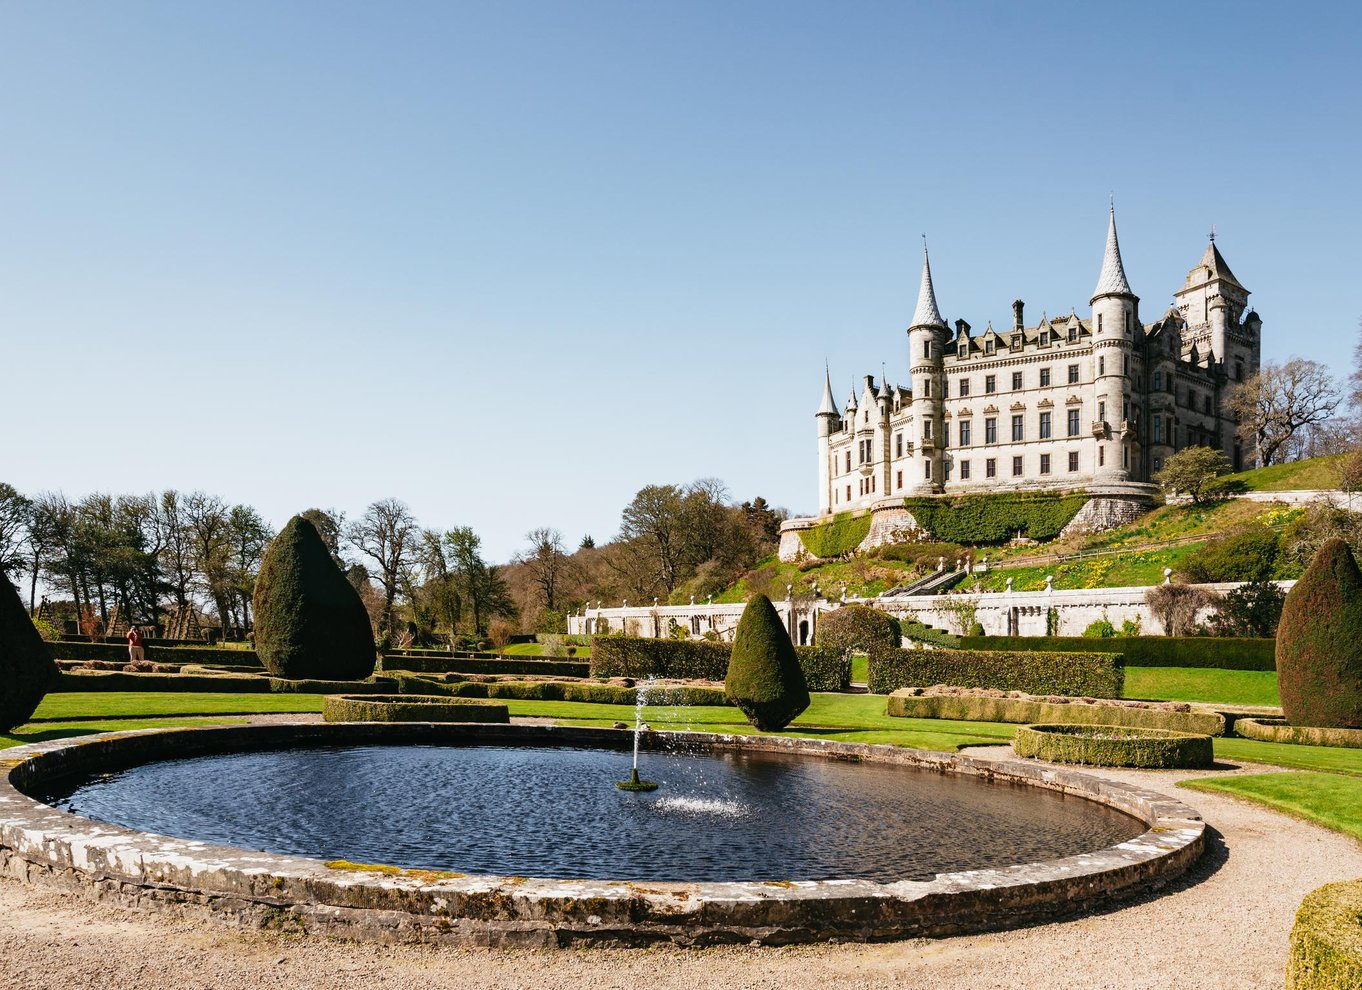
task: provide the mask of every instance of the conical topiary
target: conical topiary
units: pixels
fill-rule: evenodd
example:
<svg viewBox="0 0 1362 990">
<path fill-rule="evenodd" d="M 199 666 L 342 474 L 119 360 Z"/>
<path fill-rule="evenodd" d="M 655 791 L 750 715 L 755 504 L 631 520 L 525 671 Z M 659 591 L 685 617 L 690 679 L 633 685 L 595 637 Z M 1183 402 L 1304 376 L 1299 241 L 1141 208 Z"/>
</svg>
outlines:
<svg viewBox="0 0 1362 990">
<path fill-rule="evenodd" d="M 725 682 L 725 694 L 746 716 L 751 724 L 764 731 L 780 731 L 809 706 L 810 699 L 806 683 L 792 642 L 769 598 L 759 594 L 749 600 L 738 623 Z"/>
<path fill-rule="evenodd" d="M 45 643 L 37 631 L 16 591 L 7 578 L 0 574 L 0 731 L 7 731 L 28 721 L 47 691 L 57 683 L 58 672 Z"/>
<path fill-rule="evenodd" d="M 1362 574 L 1345 540 L 1334 538 L 1323 545 L 1286 598 L 1276 636 L 1276 659 L 1279 691 L 1284 714 L 1291 725 L 1362 729 Z"/>
<path fill-rule="evenodd" d="M 274 676 L 292 679 L 363 679 L 374 672 L 375 648 L 368 614 L 358 593 L 341 572 L 312 522 L 295 515 L 271 543 L 264 555 L 254 591 L 255 643 L 260 660 Z"/>
</svg>

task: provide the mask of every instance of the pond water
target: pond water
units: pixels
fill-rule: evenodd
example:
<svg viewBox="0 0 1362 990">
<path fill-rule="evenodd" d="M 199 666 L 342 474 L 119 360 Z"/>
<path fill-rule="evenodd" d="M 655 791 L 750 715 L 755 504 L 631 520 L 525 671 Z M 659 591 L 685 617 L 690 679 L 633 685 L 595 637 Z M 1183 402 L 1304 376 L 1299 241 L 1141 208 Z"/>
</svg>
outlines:
<svg viewBox="0 0 1362 990">
<path fill-rule="evenodd" d="M 1034 788 L 896 766 L 757 752 L 644 753 L 641 775 L 662 785 L 648 795 L 620 792 L 613 783 L 628 777 L 629 754 L 600 749 L 521 746 L 364 745 L 235 753 L 156 762 L 86 780 L 70 781 L 36 797 L 72 813 L 140 830 L 273 853 L 479 874 L 655 881 L 811 880 L 842 878 L 930 880 L 937 873 L 1046 860 L 1100 849 L 1143 833 L 1142 822 L 1094 803 Z"/>
</svg>

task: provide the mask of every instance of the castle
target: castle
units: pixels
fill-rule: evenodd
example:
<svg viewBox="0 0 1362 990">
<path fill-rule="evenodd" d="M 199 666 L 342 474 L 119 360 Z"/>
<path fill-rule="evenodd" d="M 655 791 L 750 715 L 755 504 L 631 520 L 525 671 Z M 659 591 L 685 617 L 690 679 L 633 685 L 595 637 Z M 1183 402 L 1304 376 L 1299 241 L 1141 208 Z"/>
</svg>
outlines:
<svg viewBox="0 0 1362 990">
<path fill-rule="evenodd" d="M 826 374 L 822 403 L 817 412 L 819 516 L 875 508 L 912 496 L 1018 490 L 1081 491 L 1118 496 L 1150 491 L 1147 483 L 1171 454 L 1194 444 L 1220 448 L 1236 471 L 1248 466 L 1236 436 L 1236 422 L 1223 403 L 1228 389 L 1259 370 L 1261 319 L 1246 307 L 1249 292 L 1234 276 L 1213 240 L 1174 297 L 1174 304 L 1153 323 L 1143 323 L 1121 260 L 1113 206 L 1101 269 L 1086 318 L 1074 312 L 1026 327 L 1022 301 L 1013 302 L 1013 326 L 999 333 L 990 325 L 979 334 L 962 318 L 951 329 L 939 311 L 926 250 L 916 308 L 908 328 L 909 378 L 907 385 L 878 384 L 870 375 L 839 412 Z"/>
</svg>

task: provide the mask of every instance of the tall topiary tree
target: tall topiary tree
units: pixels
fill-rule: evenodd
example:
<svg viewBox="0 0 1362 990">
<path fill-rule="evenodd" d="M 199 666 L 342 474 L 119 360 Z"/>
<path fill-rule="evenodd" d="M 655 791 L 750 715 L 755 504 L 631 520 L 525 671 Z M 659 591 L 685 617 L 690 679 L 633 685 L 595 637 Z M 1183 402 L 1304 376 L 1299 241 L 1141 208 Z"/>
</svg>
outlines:
<svg viewBox="0 0 1362 990">
<path fill-rule="evenodd" d="M 738 623 L 725 682 L 725 694 L 746 716 L 751 724 L 762 731 L 780 731 L 809 706 L 810 700 L 807 685 L 791 640 L 769 598 L 758 593 L 749 600 Z"/>
<path fill-rule="evenodd" d="M 1291 725 L 1330 727 L 1362 728 L 1362 574 L 1346 542 L 1337 538 L 1325 542 L 1286 599 L 1277 631 L 1276 652 L 1279 691 L 1284 713 Z"/>
<path fill-rule="evenodd" d="M 294 516 L 272 542 L 264 555 L 254 593 L 255 645 L 262 663 L 275 676 L 292 679 L 361 679 L 372 674 L 375 662 L 374 641 L 368 615 L 361 598 L 342 572 L 313 524 L 301 516 Z"/>
<path fill-rule="evenodd" d="M 10 582 L 0 573 L 0 731 L 7 731 L 28 721 L 46 693 L 57 681 L 57 669 L 44 642 L 34 626 L 18 594 Z"/>
</svg>

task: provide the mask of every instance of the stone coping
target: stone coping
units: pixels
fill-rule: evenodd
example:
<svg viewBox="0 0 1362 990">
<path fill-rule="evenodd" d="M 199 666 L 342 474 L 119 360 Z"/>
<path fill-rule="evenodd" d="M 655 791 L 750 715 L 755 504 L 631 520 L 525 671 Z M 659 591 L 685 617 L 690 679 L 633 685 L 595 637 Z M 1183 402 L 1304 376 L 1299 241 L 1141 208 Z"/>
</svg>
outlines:
<svg viewBox="0 0 1362 990">
<path fill-rule="evenodd" d="M 268 725 L 132 731 L 33 744 L 0 755 L 0 871 L 26 882 L 54 884 L 95 900 L 177 913 L 203 914 L 250 927 L 375 939 L 491 945 L 564 946 L 580 942 L 631 945 L 670 940 L 682 944 L 749 942 L 777 944 L 823 940 L 868 940 L 948 935 L 1008 927 L 1069 915 L 1161 887 L 1187 870 L 1205 850 L 1205 824 L 1192 808 L 1159 794 L 1068 770 L 882 745 L 676 732 L 645 733 L 645 748 L 777 752 L 898 765 L 1043 788 L 1095 801 L 1135 816 L 1149 827 L 1141 836 L 1111 847 L 1052 861 L 938 875 L 934 880 L 883 883 L 861 880 L 689 883 L 567 880 L 454 874 L 386 866 L 366 867 L 236 849 L 125 829 L 58 811 L 22 793 L 52 779 L 133 766 L 156 759 L 286 747 L 356 744 L 522 744 L 629 748 L 633 734 L 622 730 L 521 725 L 275 723 Z"/>
</svg>

